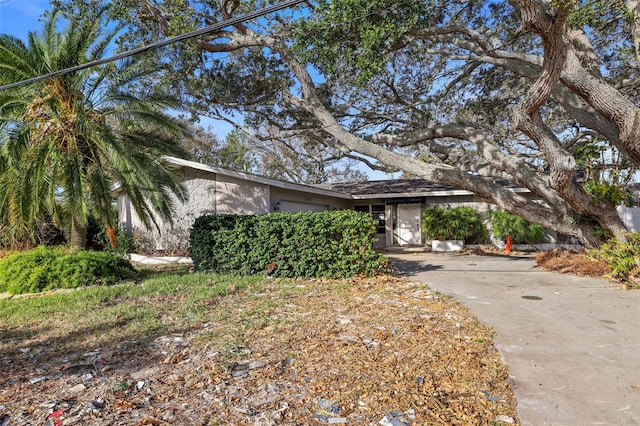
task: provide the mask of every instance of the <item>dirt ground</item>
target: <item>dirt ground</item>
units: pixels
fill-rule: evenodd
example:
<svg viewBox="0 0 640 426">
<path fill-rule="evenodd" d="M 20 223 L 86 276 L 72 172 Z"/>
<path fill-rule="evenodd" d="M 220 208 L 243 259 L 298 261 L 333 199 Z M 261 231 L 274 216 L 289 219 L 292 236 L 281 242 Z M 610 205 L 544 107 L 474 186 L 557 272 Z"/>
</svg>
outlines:
<svg viewBox="0 0 640 426">
<path fill-rule="evenodd" d="M 341 282 L 326 280 L 266 281 L 258 294 L 245 291 L 209 301 L 206 321 L 196 321 L 191 328 L 143 341 L 120 340 L 110 345 L 96 347 L 87 335 L 83 352 L 61 351 L 51 333 L 40 331 L 27 340 L 15 338 L 17 331 L 0 325 L 0 426 L 35 425 L 292 425 L 336 424 L 373 425 L 492 425 L 517 424 L 515 401 L 508 372 L 492 342 L 492 331 L 481 324 L 456 302 L 432 291 L 423 284 L 387 276 Z M 172 313 L 159 310 L 157 315 L 165 315 L 169 321 Z"/>
</svg>

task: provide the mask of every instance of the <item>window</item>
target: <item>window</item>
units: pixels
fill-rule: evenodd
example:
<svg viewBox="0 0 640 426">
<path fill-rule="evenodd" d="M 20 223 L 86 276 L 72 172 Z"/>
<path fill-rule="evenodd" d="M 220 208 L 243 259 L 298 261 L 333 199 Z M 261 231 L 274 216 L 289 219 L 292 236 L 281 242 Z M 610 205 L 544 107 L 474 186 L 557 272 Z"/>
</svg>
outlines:
<svg viewBox="0 0 640 426">
<path fill-rule="evenodd" d="M 386 230 L 386 221 L 385 204 L 375 204 L 373 205 L 360 205 L 354 206 L 354 210 L 358 212 L 370 213 L 375 222 L 377 220 L 377 234 L 385 234 Z"/>
</svg>

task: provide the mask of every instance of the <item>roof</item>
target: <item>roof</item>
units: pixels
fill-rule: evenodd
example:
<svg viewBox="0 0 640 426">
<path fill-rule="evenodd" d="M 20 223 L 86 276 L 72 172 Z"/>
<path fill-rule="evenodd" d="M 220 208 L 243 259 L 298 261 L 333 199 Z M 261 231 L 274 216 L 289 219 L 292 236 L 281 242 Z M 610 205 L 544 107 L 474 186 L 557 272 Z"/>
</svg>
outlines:
<svg viewBox="0 0 640 426">
<path fill-rule="evenodd" d="M 179 158 L 167 156 L 163 158 L 169 163 L 180 168 L 189 168 L 236 178 L 284 189 L 288 189 L 303 192 L 319 195 L 332 196 L 338 198 L 349 199 L 353 198 L 349 194 L 319 187 L 282 181 L 262 176 L 244 172 L 235 171 Z"/>
<path fill-rule="evenodd" d="M 435 196 L 454 196 L 473 195 L 473 192 L 439 184 L 421 178 L 405 179 L 382 180 L 361 182 L 324 184 L 313 186 L 288 182 L 283 181 L 249 173 L 236 171 L 179 158 L 166 156 L 164 159 L 178 168 L 189 168 L 236 178 L 284 189 L 288 189 L 312 194 L 330 196 L 345 199 L 356 199 L 393 198 Z M 528 192 L 527 189 L 506 181 L 501 181 L 502 185 L 517 192 Z"/>
<path fill-rule="evenodd" d="M 441 196 L 452 196 L 473 195 L 473 192 L 435 183 L 421 178 L 415 178 L 411 179 L 404 179 L 384 180 L 350 183 L 339 183 L 327 185 L 333 190 L 351 194 L 354 199 L 369 199 L 373 198 L 402 197 Z M 501 182 L 504 187 L 512 189 L 517 192 L 527 191 L 526 189 L 505 181 Z"/>
<path fill-rule="evenodd" d="M 439 184 L 420 178 L 414 179 L 405 179 L 383 180 L 362 182 L 344 183 L 337 183 L 328 185 L 333 190 L 350 194 L 355 198 L 379 198 L 391 196 L 398 197 L 406 196 L 411 197 L 430 195 L 471 195 L 471 192 Z"/>
</svg>

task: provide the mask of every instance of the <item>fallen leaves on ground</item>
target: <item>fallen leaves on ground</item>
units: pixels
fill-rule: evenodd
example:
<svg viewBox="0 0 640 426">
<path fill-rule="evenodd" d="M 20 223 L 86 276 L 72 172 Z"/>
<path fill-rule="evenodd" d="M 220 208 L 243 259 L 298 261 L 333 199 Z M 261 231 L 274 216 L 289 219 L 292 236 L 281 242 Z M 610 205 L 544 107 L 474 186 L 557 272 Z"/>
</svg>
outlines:
<svg viewBox="0 0 640 426">
<path fill-rule="evenodd" d="M 83 353 L 62 353 L 51 340 L 2 341 L 1 353 L 15 356 L 0 355 L 0 425 L 294 425 L 341 423 L 360 425 L 388 424 L 399 425 L 498 425 L 516 422 L 515 400 L 508 372 L 492 342 L 492 332 L 455 301 L 430 290 L 426 285 L 392 277 L 346 280 L 266 280 L 258 290 L 246 290 L 208 301 L 204 321 L 194 321 L 188 331 L 164 334 L 148 341 L 120 340 L 108 346 L 92 347 L 89 340 Z M 171 312 L 162 312 L 162 304 L 152 300 L 140 300 L 141 304 L 153 305 L 166 320 L 170 330 Z"/>
<path fill-rule="evenodd" d="M 610 279 L 610 272 L 607 261 L 590 257 L 583 253 L 579 253 L 566 250 L 555 250 L 545 251 L 536 253 L 536 261 L 538 266 L 546 270 L 563 273 L 596 278 Z"/>
</svg>

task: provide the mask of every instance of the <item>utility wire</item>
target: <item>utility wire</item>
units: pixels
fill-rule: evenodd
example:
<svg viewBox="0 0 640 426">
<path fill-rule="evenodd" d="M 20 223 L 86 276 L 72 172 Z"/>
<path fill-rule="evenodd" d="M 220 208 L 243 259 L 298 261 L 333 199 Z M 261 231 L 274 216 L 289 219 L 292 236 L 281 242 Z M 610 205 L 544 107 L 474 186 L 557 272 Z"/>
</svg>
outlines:
<svg viewBox="0 0 640 426">
<path fill-rule="evenodd" d="M 30 84 L 47 79 L 67 74 L 95 66 L 112 62 L 182 41 L 207 34 L 224 28 L 230 26 L 260 17 L 276 11 L 291 7 L 309 0 L 290 0 L 279 4 L 272 5 L 238 17 L 228 19 L 203 28 L 161 41 L 142 46 L 117 55 L 68 68 L 22 81 L 0 86 L 0 91 Z"/>
</svg>

